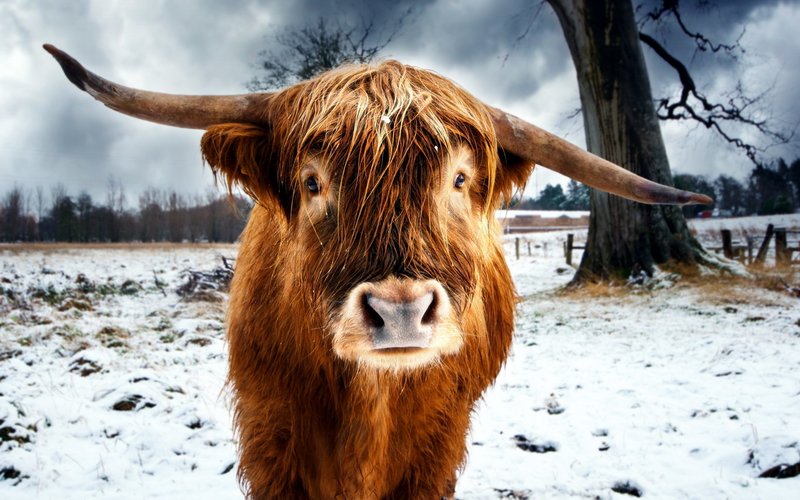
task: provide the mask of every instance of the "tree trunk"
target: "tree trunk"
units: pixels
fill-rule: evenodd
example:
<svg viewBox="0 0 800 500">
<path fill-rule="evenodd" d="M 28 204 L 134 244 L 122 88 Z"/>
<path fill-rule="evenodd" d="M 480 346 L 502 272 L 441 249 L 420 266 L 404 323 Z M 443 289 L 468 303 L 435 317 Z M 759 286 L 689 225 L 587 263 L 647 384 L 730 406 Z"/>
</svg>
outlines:
<svg viewBox="0 0 800 500">
<path fill-rule="evenodd" d="M 558 17 L 567 41 L 577 73 L 588 150 L 637 174 L 663 184 L 672 185 L 669 164 L 655 109 L 644 59 L 640 46 L 631 0 L 548 0 Z M 592 189 L 590 194 L 591 212 L 587 244 L 575 281 L 630 277 L 643 271 L 651 276 L 656 265 L 670 261 L 691 264 L 706 260 L 704 251 L 690 233 L 679 207 L 639 204 Z"/>
</svg>

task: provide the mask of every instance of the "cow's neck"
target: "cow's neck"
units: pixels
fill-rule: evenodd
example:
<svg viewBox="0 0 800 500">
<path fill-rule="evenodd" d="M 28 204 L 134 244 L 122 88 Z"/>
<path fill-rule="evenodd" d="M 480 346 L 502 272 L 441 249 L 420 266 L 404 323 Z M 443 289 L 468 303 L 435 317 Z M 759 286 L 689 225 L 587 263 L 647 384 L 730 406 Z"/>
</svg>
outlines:
<svg viewBox="0 0 800 500">
<path fill-rule="evenodd" d="M 406 385 L 414 383 L 413 379 L 407 376 L 359 370 L 349 381 L 340 406 L 340 425 L 336 445 L 336 462 L 340 466 L 341 489 L 346 493 L 381 491 L 398 480 L 404 468 L 398 463 L 398 454 L 404 454 L 399 438 L 406 434 L 402 393 Z"/>
</svg>

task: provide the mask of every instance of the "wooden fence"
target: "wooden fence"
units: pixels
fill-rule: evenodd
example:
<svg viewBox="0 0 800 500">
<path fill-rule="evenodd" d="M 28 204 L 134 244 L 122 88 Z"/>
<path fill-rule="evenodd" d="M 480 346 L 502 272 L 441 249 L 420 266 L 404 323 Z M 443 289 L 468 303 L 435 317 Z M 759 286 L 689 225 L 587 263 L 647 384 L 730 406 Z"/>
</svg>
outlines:
<svg viewBox="0 0 800 500">
<path fill-rule="evenodd" d="M 717 252 L 722 251 L 725 257 L 742 261 L 748 265 L 764 265 L 771 242 L 774 238 L 775 266 L 800 265 L 800 231 L 783 228 L 775 228 L 773 224 L 769 224 L 763 239 L 749 235 L 744 241 L 734 241 L 731 229 L 721 229 L 722 246 L 708 248 Z M 564 246 L 564 252 L 566 263 L 572 265 L 572 256 L 573 250 L 584 250 L 586 246 L 575 246 L 573 233 L 568 233 Z M 519 244 L 517 240 L 517 258 L 519 258 Z M 755 249 L 759 239 L 761 240 L 756 254 Z M 530 255 L 530 242 L 528 244 Z"/>
<path fill-rule="evenodd" d="M 527 248 L 527 255 L 532 257 L 532 242 L 524 238 L 516 237 L 514 238 L 515 248 L 515 255 L 517 260 L 519 260 L 522 250 L 521 250 L 523 242 Z M 548 242 L 545 241 L 540 243 L 535 244 L 535 248 L 540 248 L 546 257 L 549 253 L 548 246 Z"/>
<path fill-rule="evenodd" d="M 800 265 L 800 259 L 794 257 L 795 252 L 800 258 L 800 242 L 796 237 L 800 237 L 800 231 L 783 228 L 775 228 L 773 224 L 768 224 L 765 235 L 758 246 L 758 251 L 754 254 L 755 248 L 759 238 L 752 236 L 747 236 L 744 242 L 734 242 L 731 230 L 721 229 L 722 246 L 710 248 L 718 252 L 722 251 L 725 257 L 742 261 L 749 265 L 756 264 L 761 266 L 765 263 L 771 242 L 774 238 L 775 266 Z M 791 241 L 789 236 L 795 237 Z"/>
</svg>

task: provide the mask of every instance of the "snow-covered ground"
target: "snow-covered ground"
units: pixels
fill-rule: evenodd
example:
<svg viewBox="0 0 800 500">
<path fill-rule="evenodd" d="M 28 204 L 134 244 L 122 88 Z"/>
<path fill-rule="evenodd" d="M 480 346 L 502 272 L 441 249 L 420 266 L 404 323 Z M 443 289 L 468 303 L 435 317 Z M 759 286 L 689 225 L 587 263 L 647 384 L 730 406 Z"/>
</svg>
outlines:
<svg viewBox="0 0 800 500">
<path fill-rule="evenodd" d="M 0 252 L 0 394 L 0 439 L 0 478 L 0 498 L 198 498 L 217 499 L 241 497 L 231 465 L 237 460 L 223 384 L 226 370 L 223 324 L 224 302 L 182 300 L 174 290 L 183 282 L 180 272 L 187 268 L 211 269 L 221 264 L 220 255 L 235 256 L 235 246 L 212 247 L 79 249 L 56 251 Z"/>
<path fill-rule="evenodd" d="M 515 260 L 513 236 L 506 240 L 506 251 L 521 297 L 513 355 L 473 419 L 469 459 L 458 485 L 457 498 L 624 498 L 634 493 L 650 498 L 798 498 L 800 478 L 768 479 L 757 476 L 776 465 L 800 463 L 800 300 L 778 286 L 747 285 L 740 281 L 696 280 L 690 283 L 665 275 L 633 289 L 601 287 L 575 293 L 561 290 L 573 273 L 564 264 L 561 233 L 528 234 L 532 253 Z M 225 388 L 224 295 L 211 291 L 189 300 L 176 294 L 186 268 L 210 270 L 221 264 L 220 256 L 235 256 L 236 246 L 163 246 L 12 251 L 0 249 L 0 498 L 190 498 L 194 500 L 241 498 L 233 468 L 236 455 Z M 783 280 L 798 287 L 798 275 L 784 274 Z"/>
</svg>

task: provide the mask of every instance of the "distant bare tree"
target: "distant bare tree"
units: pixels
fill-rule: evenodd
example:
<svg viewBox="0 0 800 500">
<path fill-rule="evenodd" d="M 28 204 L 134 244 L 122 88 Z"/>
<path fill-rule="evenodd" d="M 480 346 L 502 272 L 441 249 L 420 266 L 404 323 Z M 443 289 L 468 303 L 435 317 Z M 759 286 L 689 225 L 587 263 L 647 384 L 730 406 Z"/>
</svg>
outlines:
<svg viewBox="0 0 800 500">
<path fill-rule="evenodd" d="M 184 197 L 173 190 L 168 194 L 167 207 L 167 237 L 169 241 L 176 242 L 180 242 L 187 238 L 189 233 L 188 224 L 187 204 Z"/>
<path fill-rule="evenodd" d="M 64 185 L 59 183 L 51 187 L 51 206 L 49 218 L 52 221 L 49 233 L 51 238 L 56 241 L 74 242 L 77 237 L 77 224 L 76 207 L 74 202 L 68 194 Z"/>
<path fill-rule="evenodd" d="M 59 182 L 52 186 L 51 187 L 51 198 L 52 206 L 54 206 L 57 199 L 63 198 L 67 196 L 67 192 L 66 188 L 63 183 Z"/>
<path fill-rule="evenodd" d="M 115 212 L 120 213 L 124 211 L 126 199 L 123 187 L 119 177 L 109 176 L 107 182 L 106 205 Z"/>
<path fill-rule="evenodd" d="M 253 78 L 247 85 L 248 90 L 254 91 L 275 90 L 300 81 L 312 78 L 321 73 L 347 63 L 367 63 L 372 61 L 393 39 L 401 30 L 412 9 L 408 9 L 399 19 L 388 36 L 379 39 L 372 21 L 357 27 L 330 21 L 320 17 L 316 23 L 299 28 L 289 28 L 275 37 L 282 50 L 265 50 L 260 53 L 261 61 L 258 66 L 265 74 Z"/>
<path fill-rule="evenodd" d="M 745 207 L 745 187 L 740 181 L 730 176 L 720 174 L 714 182 L 714 186 L 717 194 L 717 205 L 721 209 L 729 211 L 734 215 L 740 215 L 743 211 Z"/>
<path fill-rule="evenodd" d="M 203 200 L 202 196 L 195 194 L 192 198 L 191 203 L 192 207 L 188 211 L 188 237 L 189 241 L 194 242 L 200 241 L 204 236 L 207 225 L 206 220 L 206 212 L 204 209 L 198 208 L 203 206 Z"/>
<path fill-rule="evenodd" d="M 77 239 L 82 242 L 89 242 L 93 227 L 92 227 L 93 204 L 91 196 L 86 191 L 82 191 L 78 196 L 76 205 L 77 217 Z"/>
<path fill-rule="evenodd" d="M 206 193 L 205 203 L 204 207 L 206 228 L 205 229 L 205 234 L 208 241 L 216 242 L 222 240 L 221 232 L 222 232 L 220 211 L 221 207 L 219 203 L 214 203 L 219 199 L 219 195 L 216 190 L 209 188 Z"/>
<path fill-rule="evenodd" d="M 0 233 L 5 241 L 21 241 L 24 239 L 23 228 L 23 193 L 21 187 L 15 186 L 6 193 L 0 206 Z"/>
<path fill-rule="evenodd" d="M 154 241 L 164 241 L 166 234 L 166 220 L 164 212 L 165 205 L 163 192 L 153 186 L 149 186 L 139 196 L 140 239 L 145 242 Z"/>
<path fill-rule="evenodd" d="M 37 212 L 37 217 L 40 222 L 44 215 L 45 202 L 44 191 L 41 185 L 37 185 L 35 192 L 35 200 Z"/>
</svg>

